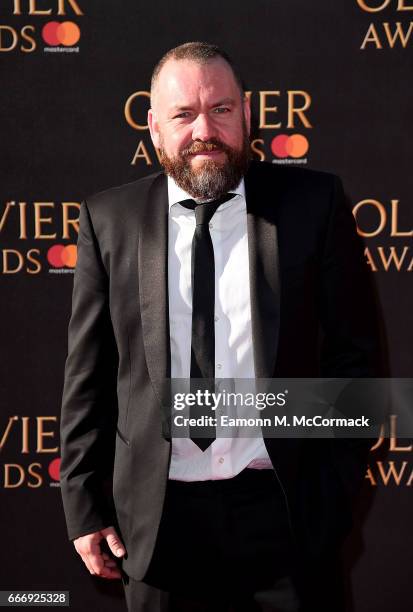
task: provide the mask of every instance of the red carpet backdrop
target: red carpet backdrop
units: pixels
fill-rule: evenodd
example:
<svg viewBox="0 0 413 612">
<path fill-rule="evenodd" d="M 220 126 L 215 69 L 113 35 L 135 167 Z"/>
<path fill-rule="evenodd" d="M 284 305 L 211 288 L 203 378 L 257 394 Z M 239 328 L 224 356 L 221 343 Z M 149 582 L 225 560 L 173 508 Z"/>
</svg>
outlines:
<svg viewBox="0 0 413 612">
<path fill-rule="evenodd" d="M 0 275 L 1 281 L 0 506 L 2 533 L 0 573 L 0 589 L 69 590 L 72 610 L 83 611 L 89 605 L 101 611 L 124 610 L 122 584 L 91 577 L 67 539 L 59 487 L 59 417 L 77 240 L 79 204 L 84 197 L 114 185 L 137 179 L 160 168 L 146 125 L 151 69 L 166 50 L 188 40 L 204 40 L 224 47 L 241 69 L 254 114 L 252 149 L 255 159 L 330 171 L 341 176 L 361 234 L 382 307 L 388 344 L 390 374 L 394 377 L 413 376 L 413 249 L 412 94 L 413 0 L 298 0 L 210 1 L 168 0 L 0 0 L 0 73 L 1 93 L 0 138 Z M 390 419 L 391 438 L 379 440 L 371 452 L 354 534 L 346 543 L 342 558 L 348 569 L 349 589 L 355 612 L 408 612 L 411 608 L 412 528 L 412 441 L 398 437 L 397 419 Z"/>
</svg>

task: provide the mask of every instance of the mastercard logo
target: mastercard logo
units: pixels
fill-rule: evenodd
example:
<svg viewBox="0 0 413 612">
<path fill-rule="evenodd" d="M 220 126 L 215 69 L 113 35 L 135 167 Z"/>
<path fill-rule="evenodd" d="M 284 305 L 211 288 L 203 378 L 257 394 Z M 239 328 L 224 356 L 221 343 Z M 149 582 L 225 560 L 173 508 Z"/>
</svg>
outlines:
<svg viewBox="0 0 413 612">
<path fill-rule="evenodd" d="M 66 246 L 57 244 L 50 247 L 47 253 L 47 259 L 51 266 L 58 268 L 65 266 L 72 268 L 76 267 L 77 255 L 77 245 L 66 245 Z"/>
<path fill-rule="evenodd" d="M 68 21 L 61 23 L 53 21 L 46 23 L 42 30 L 42 36 L 45 43 L 50 46 L 59 46 L 57 45 L 70 46 L 74 45 L 80 40 L 80 29 L 74 22 Z"/>
<path fill-rule="evenodd" d="M 273 138 L 271 145 L 271 150 L 274 155 L 279 158 L 284 158 L 288 157 L 297 158 L 303 157 L 308 151 L 309 147 L 309 143 L 306 137 L 300 134 L 289 135 L 281 134 Z"/>
<path fill-rule="evenodd" d="M 48 471 L 49 475 L 53 480 L 58 481 L 60 480 L 60 458 L 55 458 L 55 459 L 51 461 L 48 467 Z"/>
</svg>

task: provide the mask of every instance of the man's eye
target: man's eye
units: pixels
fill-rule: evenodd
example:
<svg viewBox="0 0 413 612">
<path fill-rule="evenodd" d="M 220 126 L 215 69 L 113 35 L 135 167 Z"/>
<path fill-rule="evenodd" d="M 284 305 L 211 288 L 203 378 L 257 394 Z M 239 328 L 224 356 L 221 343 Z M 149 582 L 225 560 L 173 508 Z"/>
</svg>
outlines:
<svg viewBox="0 0 413 612">
<path fill-rule="evenodd" d="M 178 114 L 174 117 L 177 118 L 187 118 L 189 116 L 189 112 L 182 112 Z"/>
<path fill-rule="evenodd" d="M 229 109 L 226 107 L 218 107 L 214 109 L 214 112 L 217 113 L 221 114 L 229 112 Z"/>
</svg>

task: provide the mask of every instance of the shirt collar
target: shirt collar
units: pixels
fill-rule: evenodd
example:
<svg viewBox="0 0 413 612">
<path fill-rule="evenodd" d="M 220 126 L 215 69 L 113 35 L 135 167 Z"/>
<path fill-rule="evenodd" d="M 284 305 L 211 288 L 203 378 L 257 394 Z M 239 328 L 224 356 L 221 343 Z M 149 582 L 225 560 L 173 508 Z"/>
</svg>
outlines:
<svg viewBox="0 0 413 612">
<path fill-rule="evenodd" d="M 169 211 L 173 205 L 191 197 L 188 193 L 178 186 L 172 177 L 168 176 L 167 179 L 168 193 Z M 244 198 L 245 200 L 245 189 L 244 178 L 242 178 L 236 188 L 230 190 L 230 193 L 234 193 Z"/>
</svg>

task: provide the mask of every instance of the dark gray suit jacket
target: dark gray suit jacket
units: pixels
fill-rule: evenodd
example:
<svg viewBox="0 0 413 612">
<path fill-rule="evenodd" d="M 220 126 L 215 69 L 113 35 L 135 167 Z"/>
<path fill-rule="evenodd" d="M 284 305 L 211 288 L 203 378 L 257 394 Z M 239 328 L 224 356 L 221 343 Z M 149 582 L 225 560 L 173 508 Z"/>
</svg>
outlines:
<svg viewBox="0 0 413 612">
<path fill-rule="evenodd" d="M 162 510 L 170 457 L 170 442 L 162 433 L 162 413 L 160 407 L 170 370 L 167 279 L 168 204 L 166 178 L 162 172 L 96 195 L 81 204 L 77 264 L 75 274 L 61 417 L 61 486 L 69 540 L 114 524 L 119 530 L 128 553 L 123 563 L 124 570 L 137 580 L 143 578 L 152 554 Z M 375 306 L 362 250 L 350 209 L 346 205 L 340 180 L 335 175 L 296 168 L 280 168 L 264 162 L 252 162 L 245 177 L 251 290 L 252 338 L 257 378 L 285 377 L 377 377 L 378 333 Z M 351 525 L 350 498 L 363 479 L 368 447 L 365 441 L 280 439 L 265 439 L 266 447 L 284 489 L 293 528 L 302 549 L 315 556 L 341 539 Z"/>
</svg>

